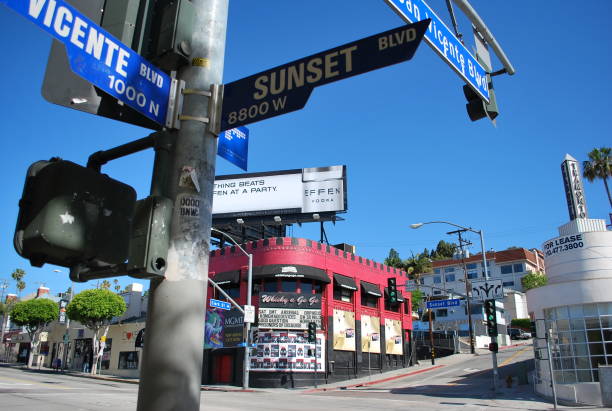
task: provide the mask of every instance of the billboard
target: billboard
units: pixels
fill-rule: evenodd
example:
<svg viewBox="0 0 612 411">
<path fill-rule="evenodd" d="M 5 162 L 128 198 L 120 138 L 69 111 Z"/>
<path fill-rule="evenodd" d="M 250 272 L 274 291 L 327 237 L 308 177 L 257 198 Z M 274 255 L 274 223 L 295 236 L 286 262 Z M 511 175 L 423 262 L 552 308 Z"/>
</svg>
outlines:
<svg viewBox="0 0 612 411">
<path fill-rule="evenodd" d="M 355 337 L 355 314 L 356 313 L 337 309 L 333 309 L 333 347 L 335 350 L 354 351 L 356 350 Z"/>
<path fill-rule="evenodd" d="M 339 165 L 335 166 L 257 173 L 217 176 L 215 180 L 213 194 L 213 218 L 221 218 L 315 213 L 326 212 L 344 212 L 347 208 L 346 185 L 346 166 Z"/>
<path fill-rule="evenodd" d="M 224 348 L 240 346 L 244 342 L 243 331 L 244 330 L 243 315 L 238 309 L 226 310 L 215 308 L 208 308 L 205 320 L 205 335 L 204 348 Z"/>
</svg>

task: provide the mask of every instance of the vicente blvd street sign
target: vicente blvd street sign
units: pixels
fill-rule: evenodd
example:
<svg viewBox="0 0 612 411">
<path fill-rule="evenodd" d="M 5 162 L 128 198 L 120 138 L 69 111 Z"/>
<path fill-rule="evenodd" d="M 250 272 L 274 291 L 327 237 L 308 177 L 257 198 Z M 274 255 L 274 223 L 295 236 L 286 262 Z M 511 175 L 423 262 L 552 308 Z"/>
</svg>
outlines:
<svg viewBox="0 0 612 411">
<path fill-rule="evenodd" d="M 451 307 L 460 306 L 460 299 L 448 299 L 446 300 L 442 300 L 428 301 L 426 304 L 426 308 L 430 309 L 433 308 L 444 308 Z"/>
<path fill-rule="evenodd" d="M 169 76 L 140 56 L 109 33 L 100 27 L 79 11 L 63 0 L 0 0 L 3 3 L 25 17 L 50 34 L 65 45 L 71 68 L 75 73 L 155 122 L 165 126 L 171 81 Z"/>
<path fill-rule="evenodd" d="M 384 0 L 402 19 L 408 22 L 413 22 L 431 18 L 431 22 L 425 34 L 425 40 L 444 61 L 468 84 L 486 101 L 489 102 L 489 92 L 485 69 L 458 39 L 454 35 L 444 23 L 426 3 L 422 0 Z"/>
<path fill-rule="evenodd" d="M 226 130 L 301 109 L 305 106 L 312 91 L 316 87 L 412 59 L 430 21 L 426 20 L 394 29 L 306 57 L 236 81 L 225 85 L 221 121 L 221 130 Z"/>
</svg>

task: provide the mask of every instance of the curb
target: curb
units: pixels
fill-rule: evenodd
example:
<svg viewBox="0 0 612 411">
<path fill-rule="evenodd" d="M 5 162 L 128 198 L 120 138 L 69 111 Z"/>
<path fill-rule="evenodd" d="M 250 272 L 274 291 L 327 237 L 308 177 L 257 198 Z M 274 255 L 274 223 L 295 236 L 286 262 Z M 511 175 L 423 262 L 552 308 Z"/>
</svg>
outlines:
<svg viewBox="0 0 612 411">
<path fill-rule="evenodd" d="M 307 390 L 300 392 L 303 394 L 307 394 L 319 392 L 339 390 L 369 386 L 379 384 L 390 381 L 418 374 L 446 366 L 443 363 L 442 365 L 438 365 L 419 370 L 416 370 L 411 372 L 372 381 L 368 381 L 363 383 L 358 383 L 350 385 L 345 386 L 325 388 L 320 388 Z"/>
</svg>

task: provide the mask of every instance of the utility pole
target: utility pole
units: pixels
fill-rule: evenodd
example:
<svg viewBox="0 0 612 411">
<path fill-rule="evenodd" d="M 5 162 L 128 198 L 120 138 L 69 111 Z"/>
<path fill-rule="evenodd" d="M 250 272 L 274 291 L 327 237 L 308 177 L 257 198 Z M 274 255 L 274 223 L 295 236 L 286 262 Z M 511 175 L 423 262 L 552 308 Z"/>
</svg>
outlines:
<svg viewBox="0 0 612 411">
<path fill-rule="evenodd" d="M 170 230 L 170 240 L 165 278 L 151 280 L 148 312 L 137 407 L 138 411 L 163 411 L 176 410 L 195 411 L 200 409 L 201 380 L 204 339 L 204 320 L 208 273 L 212 208 L 212 191 L 214 182 L 217 140 L 206 122 L 210 97 L 206 95 L 212 84 L 221 84 L 224 63 L 228 0 L 192 0 L 195 11 L 194 31 L 191 44 L 190 64 L 179 69 L 177 79 L 185 81 L 186 88 L 180 130 L 170 132 L 171 142 L 168 147 L 169 163 L 167 168 L 162 164 L 156 164 L 152 184 L 152 191 L 160 190 L 162 195 L 173 200 L 174 210 Z M 181 215 L 181 200 L 197 205 L 198 212 Z"/>
<path fill-rule="evenodd" d="M 463 245 L 467 242 L 462 238 L 461 234 L 468 230 L 464 229 L 460 229 L 455 231 L 449 232 L 447 234 L 458 234 L 459 245 L 461 254 L 461 259 L 464 276 L 465 285 L 466 289 L 466 297 L 468 316 L 469 337 L 470 341 L 470 350 L 471 354 L 475 354 L 474 336 L 472 319 L 471 302 L 471 294 L 470 287 L 468 282 L 467 273 L 467 269 L 464 256 L 464 252 Z"/>
</svg>

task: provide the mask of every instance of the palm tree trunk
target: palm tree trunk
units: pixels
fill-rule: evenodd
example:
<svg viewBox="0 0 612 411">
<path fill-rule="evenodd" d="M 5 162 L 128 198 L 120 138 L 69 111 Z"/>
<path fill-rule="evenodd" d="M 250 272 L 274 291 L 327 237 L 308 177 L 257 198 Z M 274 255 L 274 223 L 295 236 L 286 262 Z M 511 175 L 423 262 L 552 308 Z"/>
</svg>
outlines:
<svg viewBox="0 0 612 411">
<path fill-rule="evenodd" d="M 608 197 L 610 203 L 611 209 L 612 207 L 612 198 L 609 187 L 607 182 L 607 178 L 604 177 L 603 180 Z"/>
</svg>

